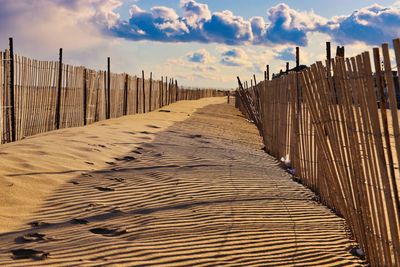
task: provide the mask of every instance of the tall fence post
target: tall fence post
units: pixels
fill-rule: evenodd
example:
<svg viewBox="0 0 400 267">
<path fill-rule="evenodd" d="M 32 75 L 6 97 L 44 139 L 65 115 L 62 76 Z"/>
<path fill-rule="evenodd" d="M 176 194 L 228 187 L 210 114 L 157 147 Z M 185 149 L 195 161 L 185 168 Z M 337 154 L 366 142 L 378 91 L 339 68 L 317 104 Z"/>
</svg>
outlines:
<svg viewBox="0 0 400 267">
<path fill-rule="evenodd" d="M 171 78 L 170 85 L 170 89 L 169 98 L 170 98 L 169 102 L 170 104 L 173 103 L 173 84 L 174 78 Z"/>
<path fill-rule="evenodd" d="M 144 70 L 142 70 L 142 90 L 143 96 L 142 94 L 143 106 L 143 113 L 147 112 L 146 111 L 145 95 L 145 77 Z"/>
<path fill-rule="evenodd" d="M 15 93 L 14 87 L 15 83 L 14 76 L 14 56 L 13 39 L 11 36 L 9 39 L 10 59 L 10 101 L 11 121 L 11 140 L 12 142 L 16 141 L 16 130 L 15 103 L 15 97 L 14 93 Z"/>
<path fill-rule="evenodd" d="M 175 102 L 179 101 L 178 100 L 178 83 L 176 79 L 175 82 L 175 93 L 176 91 L 175 98 Z"/>
<path fill-rule="evenodd" d="M 169 78 L 167 82 L 166 80 L 167 85 L 166 92 L 166 102 L 168 106 L 170 103 L 170 94 L 171 86 L 170 88 L 171 82 L 171 78 Z"/>
<path fill-rule="evenodd" d="M 83 87 L 83 120 L 85 127 L 87 124 L 87 70 L 88 69 L 84 68 L 84 72 Z"/>
<path fill-rule="evenodd" d="M 298 74 L 299 70 L 297 68 L 296 73 L 296 85 L 297 97 L 297 101 L 298 115 L 300 115 L 301 107 L 300 108 L 301 102 L 301 95 L 299 83 L 299 79 Z M 296 47 L 296 64 L 299 64 L 300 66 L 300 52 L 298 47 Z"/>
<path fill-rule="evenodd" d="M 168 76 L 166 76 L 165 81 L 165 100 L 164 105 L 168 105 L 169 104 L 168 101 Z"/>
<path fill-rule="evenodd" d="M 111 74 L 110 57 L 108 57 L 107 60 L 107 106 L 106 119 L 110 119 L 111 115 Z"/>
<path fill-rule="evenodd" d="M 161 78 L 161 83 L 160 94 L 160 98 L 159 100 L 160 104 L 160 108 L 162 107 L 164 103 L 163 100 L 163 87 L 164 89 L 163 75 Z"/>
<path fill-rule="evenodd" d="M 139 112 L 139 77 L 136 77 L 136 114 L 140 113 Z"/>
<path fill-rule="evenodd" d="M 266 74 L 266 80 L 270 80 L 270 67 L 271 66 L 267 65 Z"/>
<path fill-rule="evenodd" d="M 60 113 L 61 107 L 61 96 L 62 78 L 62 74 L 63 54 L 63 50 L 61 47 L 59 50 L 59 55 L 58 76 L 57 95 L 56 103 L 55 120 L 55 127 L 56 129 L 60 129 L 61 119 L 61 111 Z"/>
<path fill-rule="evenodd" d="M 128 89 L 129 85 L 129 75 L 127 74 L 125 74 L 125 80 L 124 89 L 124 93 L 123 110 L 123 114 L 125 117 L 128 113 L 128 93 L 129 87 Z"/>
<path fill-rule="evenodd" d="M 151 112 L 152 104 L 151 106 L 152 102 L 152 72 L 150 72 L 150 79 L 149 94 L 149 112 Z"/>
<path fill-rule="evenodd" d="M 330 42 L 326 42 L 326 55 L 327 65 L 326 63 L 327 71 L 327 77 L 330 77 L 331 69 L 331 44 Z"/>
</svg>

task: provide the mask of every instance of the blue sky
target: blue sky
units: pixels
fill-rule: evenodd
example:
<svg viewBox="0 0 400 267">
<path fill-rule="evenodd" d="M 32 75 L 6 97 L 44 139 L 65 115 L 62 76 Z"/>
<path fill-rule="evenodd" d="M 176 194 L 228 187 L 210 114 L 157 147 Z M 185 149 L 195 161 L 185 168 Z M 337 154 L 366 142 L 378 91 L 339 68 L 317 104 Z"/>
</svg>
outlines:
<svg viewBox="0 0 400 267">
<path fill-rule="evenodd" d="M 293 8 L 303 11 L 313 10 L 321 16 L 330 17 L 338 15 L 347 15 L 356 10 L 376 3 L 385 6 L 393 5 L 394 0 L 385 0 L 381 1 L 371 0 L 341 0 L 329 1 L 307 0 L 289 0 L 285 1 L 271 0 L 205 0 L 199 2 L 207 4 L 211 10 L 218 11 L 226 10 L 227 9 L 246 18 L 249 18 L 256 15 L 264 15 L 265 11 L 270 8 L 270 7 L 284 2 Z M 172 7 L 179 10 L 179 0 L 143 0 L 139 1 L 131 0 L 127 0 L 121 8 L 119 9 L 123 14 L 128 15 L 127 9 L 133 4 L 137 4 L 144 8 L 148 9 L 154 6 L 160 5 Z"/>
<path fill-rule="evenodd" d="M 235 76 L 239 75 L 245 79 L 255 74 L 261 79 L 266 64 L 270 64 L 273 72 L 277 72 L 284 67 L 286 59 L 292 63 L 295 46 L 301 46 L 301 63 L 308 64 L 324 59 L 326 41 L 346 46 L 346 54 L 353 55 L 400 36 L 400 1 L 341 0 L 331 1 L 301 0 L 276 1 L 268 0 L 86 0 L 0 0 L 0 48 L 7 48 L 7 36 L 14 36 L 16 51 L 20 54 L 39 59 L 56 60 L 58 48 L 63 46 L 66 62 L 77 65 L 84 65 L 96 69 L 104 69 L 107 56 L 111 57 L 113 71 L 139 74 L 143 68 L 148 74 L 151 70 L 155 77 L 167 76 L 176 78 L 181 84 L 195 86 L 228 88 L 236 86 Z"/>
</svg>

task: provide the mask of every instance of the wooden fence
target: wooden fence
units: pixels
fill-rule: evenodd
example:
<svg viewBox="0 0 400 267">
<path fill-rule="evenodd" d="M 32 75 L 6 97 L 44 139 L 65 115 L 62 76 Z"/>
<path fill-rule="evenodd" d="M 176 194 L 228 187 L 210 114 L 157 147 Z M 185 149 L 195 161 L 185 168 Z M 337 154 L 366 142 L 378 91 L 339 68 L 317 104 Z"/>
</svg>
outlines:
<svg viewBox="0 0 400 267">
<path fill-rule="evenodd" d="M 302 72 L 293 72 L 276 79 L 262 81 L 252 88 L 244 89 L 239 80 L 240 87 L 237 93 L 240 100 L 236 103 L 248 117 L 255 122 L 264 140 L 266 151 L 286 163 L 289 171 L 319 195 L 321 201 L 345 218 L 354 237 L 358 242 L 371 266 L 400 266 L 400 234 L 399 224 L 400 208 L 398 191 L 400 182 L 399 158 L 400 154 L 400 137 L 399 120 L 395 88 L 398 87 L 398 78 L 394 79 L 388 45 L 384 43 L 381 48 L 373 49 L 373 60 L 368 52 L 349 58 L 338 57 L 326 62 L 317 62 Z M 400 72 L 400 40 L 394 40 L 395 62 L 397 62 L 397 77 Z"/>
<path fill-rule="evenodd" d="M 224 92 L 211 89 L 203 89 L 191 90 L 178 87 L 177 81 L 166 78 L 161 80 L 145 79 L 144 74 L 140 77 L 124 74 L 111 73 L 104 71 L 98 71 L 56 62 L 34 60 L 11 53 L 9 49 L 4 52 L 0 52 L 0 130 L 1 144 L 22 139 L 27 136 L 62 128 L 82 126 L 110 118 L 114 118 L 126 115 L 148 112 L 180 100 L 193 100 L 205 97 L 222 96 Z"/>
</svg>

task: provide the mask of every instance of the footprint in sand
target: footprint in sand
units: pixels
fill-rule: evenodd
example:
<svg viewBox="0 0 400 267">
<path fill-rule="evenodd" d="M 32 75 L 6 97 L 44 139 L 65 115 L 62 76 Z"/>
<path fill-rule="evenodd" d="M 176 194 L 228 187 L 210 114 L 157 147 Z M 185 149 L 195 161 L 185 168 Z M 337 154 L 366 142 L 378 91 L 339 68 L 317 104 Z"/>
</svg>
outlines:
<svg viewBox="0 0 400 267">
<path fill-rule="evenodd" d="M 154 125 L 146 125 L 146 127 L 157 129 L 160 129 L 161 127 Z"/>
<path fill-rule="evenodd" d="M 42 241 L 47 240 L 45 237 L 45 234 L 37 233 L 30 233 L 16 238 L 15 241 L 17 243 L 26 243 Z"/>
<path fill-rule="evenodd" d="M 72 223 L 77 224 L 85 224 L 85 225 L 89 223 L 89 221 L 85 219 L 74 218 L 72 221 Z"/>
<path fill-rule="evenodd" d="M 91 162 L 86 161 L 85 163 L 89 165 L 95 165 L 93 164 L 95 163 Z"/>
<path fill-rule="evenodd" d="M 75 185 L 79 185 L 80 183 L 77 181 L 71 181 L 70 183 Z"/>
<path fill-rule="evenodd" d="M 153 134 L 150 132 L 146 131 L 142 131 L 139 133 L 146 134 Z"/>
<path fill-rule="evenodd" d="M 141 154 L 143 153 L 137 150 L 133 150 L 132 152 L 136 154 Z"/>
<path fill-rule="evenodd" d="M 117 163 L 113 162 L 105 162 L 106 164 L 111 165 L 115 165 Z"/>
<path fill-rule="evenodd" d="M 19 259 L 27 259 L 42 260 L 46 259 L 49 255 L 49 253 L 38 250 L 32 249 L 14 249 L 16 250 L 11 250 L 12 256 L 12 258 L 16 260 Z"/>
<path fill-rule="evenodd" d="M 46 222 L 40 221 L 35 221 L 28 223 L 31 227 L 41 227 L 50 225 L 51 224 Z"/>
<path fill-rule="evenodd" d="M 137 158 L 135 158 L 131 156 L 124 156 L 126 157 L 119 158 L 115 158 L 115 160 L 120 161 L 132 161 L 136 159 Z"/>
<path fill-rule="evenodd" d="M 109 237 L 115 236 L 119 236 L 128 232 L 127 231 L 125 228 L 111 228 L 101 227 L 99 228 L 93 228 L 89 230 L 91 232 L 95 234 L 101 235 Z"/>
<path fill-rule="evenodd" d="M 198 138 L 202 138 L 202 135 L 198 134 L 191 134 L 186 137 L 188 137 L 194 139 Z"/>
<path fill-rule="evenodd" d="M 94 187 L 98 190 L 104 192 L 111 192 L 116 190 L 114 189 L 109 187 L 105 187 L 97 186 L 99 187 Z"/>
</svg>

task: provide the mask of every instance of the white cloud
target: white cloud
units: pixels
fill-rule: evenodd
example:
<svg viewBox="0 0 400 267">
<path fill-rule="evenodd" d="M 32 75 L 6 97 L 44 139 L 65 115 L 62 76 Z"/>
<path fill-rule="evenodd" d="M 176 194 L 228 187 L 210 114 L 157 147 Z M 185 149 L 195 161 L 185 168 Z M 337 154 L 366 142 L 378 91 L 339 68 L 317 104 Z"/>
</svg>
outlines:
<svg viewBox="0 0 400 267">
<path fill-rule="evenodd" d="M 200 50 L 190 52 L 186 54 L 187 59 L 191 62 L 207 64 L 215 62 L 215 57 L 214 57 L 205 49 L 198 49 Z"/>
</svg>

